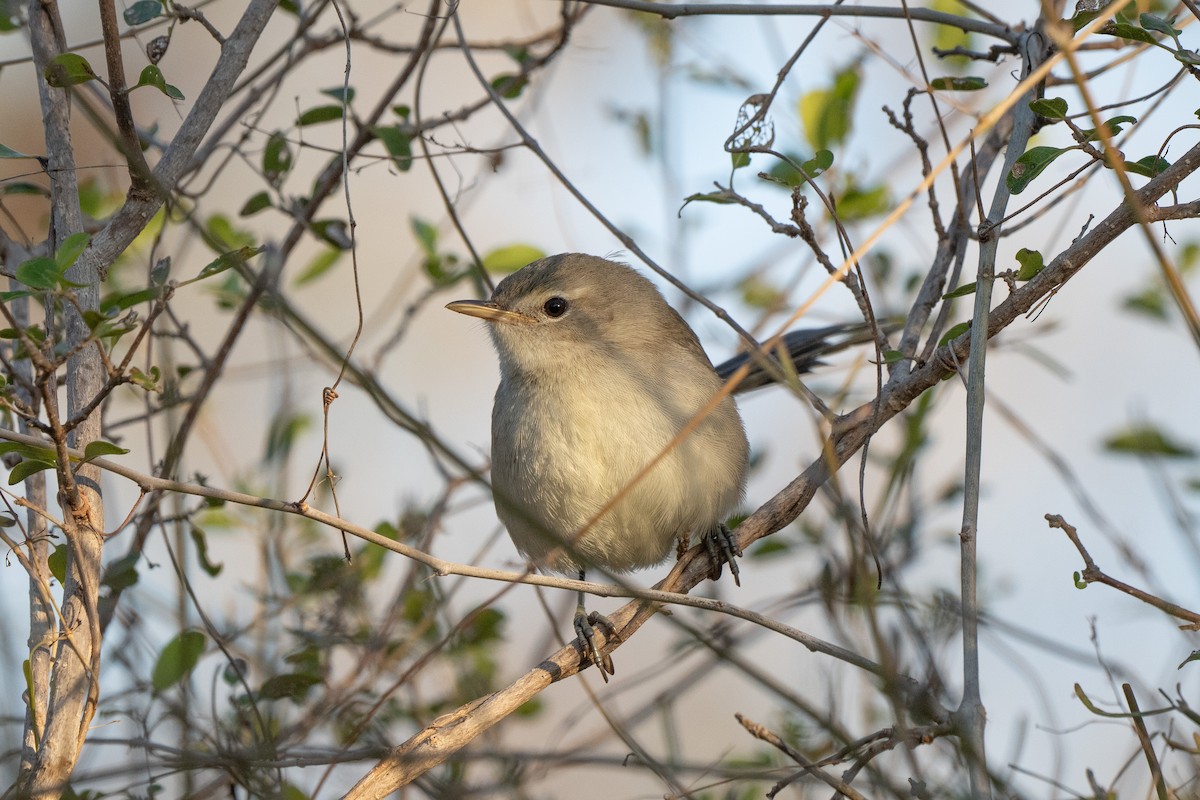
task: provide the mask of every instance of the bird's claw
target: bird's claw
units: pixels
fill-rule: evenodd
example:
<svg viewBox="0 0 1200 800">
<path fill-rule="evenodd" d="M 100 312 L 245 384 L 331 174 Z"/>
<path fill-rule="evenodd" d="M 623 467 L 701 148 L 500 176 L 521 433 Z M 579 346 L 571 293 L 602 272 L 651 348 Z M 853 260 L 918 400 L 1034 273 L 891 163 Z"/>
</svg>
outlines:
<svg viewBox="0 0 1200 800">
<path fill-rule="evenodd" d="M 740 586 L 740 571 L 735 558 L 742 556 L 743 552 L 737 543 L 736 537 L 722 522 L 715 527 L 709 530 L 703 538 L 712 566 L 710 573 L 711 580 L 717 581 L 721 576 L 722 563 L 728 563 L 736 586 Z"/>
<path fill-rule="evenodd" d="M 615 674 L 613 660 L 609 654 L 601 652 L 596 644 L 593 626 L 598 625 L 604 628 L 608 637 L 614 639 L 620 639 L 612 622 L 605 616 L 595 611 L 585 615 L 581 609 L 574 619 L 574 627 L 578 638 L 582 645 L 584 657 L 596 666 L 603 679 L 607 683 L 610 675 Z"/>
</svg>

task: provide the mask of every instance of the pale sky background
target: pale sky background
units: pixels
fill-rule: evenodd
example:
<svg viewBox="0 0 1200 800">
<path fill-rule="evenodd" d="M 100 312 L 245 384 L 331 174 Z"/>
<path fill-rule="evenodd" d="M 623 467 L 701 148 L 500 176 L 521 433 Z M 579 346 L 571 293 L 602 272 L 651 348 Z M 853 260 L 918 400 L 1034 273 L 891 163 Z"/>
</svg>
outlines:
<svg viewBox="0 0 1200 800">
<path fill-rule="evenodd" d="M 775 276 L 795 275 L 807 261 L 804 246 L 773 235 L 744 209 L 694 204 L 677 217 L 682 197 L 728 179 L 728 157 L 720 149 L 745 95 L 769 89 L 777 70 L 814 20 L 696 19 L 675 23 L 677 63 L 728 66 L 751 83 L 744 90 L 660 80 L 639 30 L 618 12 L 597 8 L 575 32 L 570 47 L 514 108 L 569 179 L 659 262 L 702 290 L 762 262 L 779 261 Z M 990 613 L 1083 658 L 1075 661 L 986 628 L 982 669 L 991 765 L 1000 770 L 1009 762 L 1083 790 L 1086 766 L 1107 784 L 1136 746 L 1128 725 L 1097 721 L 1072 695 L 1077 682 L 1097 701 L 1112 702 L 1120 682 L 1132 679 L 1144 707 L 1158 706 L 1157 689 L 1194 697 L 1197 665 L 1175 669 L 1200 640 L 1105 587 L 1075 590 L 1070 574 L 1083 565 L 1063 535 L 1048 529 L 1042 515 L 1059 512 L 1079 527 L 1100 567 L 1139 584 L 1052 466 L 991 407 L 985 423 L 984 498 L 980 518 L 981 588 Z M 1141 235 L 1129 234 L 1068 284 L 1037 319 L 1013 324 L 988 356 L 990 396 L 1016 409 L 1043 445 L 1064 457 L 1106 520 L 1152 565 L 1156 588 L 1186 607 L 1196 608 L 1197 551 L 1182 542 L 1163 483 L 1195 475 L 1194 463 L 1154 467 L 1103 453 L 1102 438 L 1132 422 L 1153 421 L 1196 445 L 1197 351 L 1181 325 L 1150 322 L 1121 311 L 1121 298 L 1144 285 L 1156 269 Z M 378 365 L 386 386 L 465 455 L 486 453 L 496 363 L 482 326 L 441 308 L 471 290 L 466 283 L 420 310 L 406 339 Z M 317 418 L 331 371 L 308 357 L 274 326 L 261 324 L 241 341 L 225 385 L 211 403 L 189 452 L 189 467 L 232 489 L 253 473 L 252 457 L 260 452 L 269 418 L 285 402 Z M 494 175 L 477 155 L 439 162 L 439 170 L 464 207 L 463 221 L 481 252 L 518 241 L 552 252 L 612 253 L 621 247 L 528 153 L 511 149 Z M 899 107 L 906 82 L 867 54 L 857 29 L 912 69 L 911 48 L 899 23 L 831 23 L 785 87 L 776 114 L 777 144 L 803 149 L 796 120 L 787 114 L 800 94 L 828 83 L 834 71 L 861 57 L 869 64 L 850 145 L 837 158 L 905 195 L 917 175 L 908 141 L 885 122 L 879 106 Z M 399 177 L 380 163 L 351 175 L 368 329 L 359 354 L 368 355 L 392 334 L 403 308 L 424 286 L 408 221 L 412 214 L 439 225 L 446 248 L 463 253 L 422 165 Z M 419 442 L 383 420 L 366 397 L 348 385 L 332 410 L 331 433 L 344 516 L 366 526 L 394 515 L 410 499 L 430 500 L 442 485 Z M 676 630 L 657 619 L 616 653 L 618 676 L 605 688 L 591 670 L 544 693 L 551 710 L 535 725 L 509 719 L 497 729 L 506 742 L 528 749 L 583 740 L 604 729 L 579 680 L 624 712 L 677 673 L 658 667 Z M 754 508 L 784 486 L 817 452 L 810 417 L 794 398 L 776 390 L 741 402 L 751 442 L 768 456 L 748 487 L 747 508 Z M 778 701 L 758 688 L 720 688 L 721 669 L 708 678 L 710 704 L 679 709 L 685 751 L 694 762 L 755 749 L 733 716 L 734 711 L 769 724 Z M 964 391 L 947 385 L 939 395 L 918 482 L 928 492 L 961 479 Z M 529 588 L 518 587 L 501 604 L 510 617 L 504 676 L 515 679 L 542 658 L 549 627 Z M 543 0 L 465 3 L 467 36 L 491 39 L 530 33 L 555 16 L 558 4 Z M 797 691 L 822 698 L 831 664 L 788 640 L 759 636 L 749 656 Z M 583 768 L 565 771 L 537 787 L 550 797 L 660 797 L 663 788 L 648 772 L 605 770 L 603 790 Z M 721 583 L 721 595 L 760 610 L 814 573 L 800 552 L 785 561 L 747 563 L 741 591 Z M 234 614 L 256 572 L 245 556 L 258 545 L 214 532 L 210 555 L 228 568 L 207 585 L 212 612 Z M 28 153 L 41 150 L 29 66 L 7 66 L 0 74 L 0 105 L 28 109 L 0 124 L 0 142 Z M 346 341 L 355 326 L 347 263 L 294 297 L 324 330 Z M 479 500 L 451 515 L 434 551 L 447 560 L 470 561 L 497 527 L 490 505 L 474 488 L 461 497 Z M 906 579 L 957 592 L 957 509 L 926 516 L 930 555 Z M 15 561 L 0 570 L 2 675 L 19 676 L 25 637 L 25 576 Z M 261 128 L 285 126 L 296 108 L 317 103 L 311 90 L 341 84 L 343 52 L 339 46 L 291 77 Z M 1073 201 L 1001 246 L 1001 265 L 1022 245 L 1055 254 L 1078 233 L 1087 213 Z M 456 52 L 434 58 L 424 101 L 427 116 L 478 96 L 478 88 Z M 900 271 L 924 270 L 931 257 L 925 208 L 918 206 L 884 240 Z M 631 129 L 614 120 L 613 110 L 651 110 L 665 100 L 667 163 L 641 156 Z M 1190 85 L 1145 123 L 1126 155 L 1148 155 L 1197 102 Z M 468 124 L 437 133 L 439 143 L 490 147 L 516 139 L 491 109 Z M 401 62 L 357 49 L 351 81 L 368 105 Z M 1161 84 L 1174 68 L 1166 55 L 1142 58 L 1127 84 L 1093 86 L 1125 98 Z M 200 335 L 214 342 L 228 318 L 195 286 L 178 297 Z M 252 488 L 289 499 L 302 493 L 320 442 L 310 435 L 298 447 L 287 486 Z M 717 361 L 732 353 L 736 337 L 711 315 L 694 310 L 688 316 Z M 167 78 L 192 99 L 205 77 L 181 48 L 161 63 Z M 813 324 L 854 317 L 845 292 L 830 291 L 815 306 Z M 173 251 L 176 276 L 194 275 L 212 256 L 196 242 Z M 234 169 L 221 183 L 231 216 L 258 184 L 249 172 L 240 187 Z M 1111 208 L 1115 179 L 1098 175 L 1084 201 L 1103 216 Z M 171 580 L 144 576 L 139 602 L 172 604 Z M 832 395 L 849 374 L 845 358 L 810 382 L 818 394 Z M 518 566 L 516 551 L 503 536 L 478 561 L 497 568 Z M 133 498 L 128 484 L 110 483 L 108 513 L 115 526 Z M 19 681 L 0 681 L 0 715 L 21 714 Z M 819 636 L 829 631 L 818 610 L 807 607 L 786 620 Z M 93 9 L 82 5 L 70 21 L 72 42 L 91 39 Z M 268 239 L 284 230 L 279 215 L 263 214 L 243 223 Z M 456 601 L 464 611 L 498 587 L 480 582 L 465 585 Z M 366 770 L 356 764 L 341 770 L 322 796 L 336 796 Z M 211 45 L 197 31 L 181 29 L 178 43 L 195 42 L 194 61 L 211 59 Z M 713 295 L 747 326 L 758 320 L 731 292 Z M 1011 60 L 986 72 L 997 97 L 1011 86 Z M 146 93 L 137 99 L 172 128 L 171 103 Z M 822 278 L 807 267 L 791 294 L 799 305 Z M 1104 657 L 1125 670 L 1110 681 L 1092 655 L 1092 628 Z M 789 212 L 784 192 L 755 190 L 781 219 Z M 1039 779 L 1013 779 L 1030 796 L 1061 796 Z M 306 140 L 336 145 L 335 125 L 304 130 Z M 402 13 L 388 24 L 391 31 L 416 32 L 421 18 Z M 857 677 L 849 667 L 831 665 L 846 687 L 842 700 L 852 699 Z M 0 39 L 0 60 L 18 55 L 25 45 L 12 35 Z M 237 9 L 218 4 L 205 13 L 228 29 Z M 1170 226 L 1180 245 L 1197 236 L 1194 221 Z M 20 726 L 0 729 L 0 750 L 16 745 Z M 147 660 L 171 633 L 146 632 Z M 480 57 L 489 75 L 507 68 L 506 58 Z M 276 22 L 262 48 L 278 46 L 287 27 Z M 883 726 L 846 712 L 860 734 Z M 666 573 L 666 566 L 633 576 L 647 586 Z M 304 154 L 298 172 L 318 168 L 325 156 Z M 661 732 L 645 725 L 635 733 L 653 744 Z M 895 432 L 880 437 L 878 454 L 889 453 Z M 327 531 L 329 553 L 341 552 L 338 534 Z M 968 124 L 957 117 L 950 134 L 961 137 Z M 615 609 L 614 601 L 592 600 L 591 608 Z M 1032 18 L 1036 3 L 1018 4 Z"/>
</svg>

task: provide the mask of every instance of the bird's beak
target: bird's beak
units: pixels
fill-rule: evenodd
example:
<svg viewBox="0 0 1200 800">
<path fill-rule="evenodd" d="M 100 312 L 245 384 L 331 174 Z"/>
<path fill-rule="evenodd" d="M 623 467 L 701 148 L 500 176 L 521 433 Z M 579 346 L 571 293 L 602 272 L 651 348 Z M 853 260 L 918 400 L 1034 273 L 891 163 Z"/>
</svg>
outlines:
<svg viewBox="0 0 1200 800">
<path fill-rule="evenodd" d="M 535 322 L 535 320 L 521 313 L 504 308 L 491 301 L 462 300 L 449 303 L 445 307 L 455 312 L 483 319 L 487 321 L 516 324 L 527 324 Z"/>
</svg>

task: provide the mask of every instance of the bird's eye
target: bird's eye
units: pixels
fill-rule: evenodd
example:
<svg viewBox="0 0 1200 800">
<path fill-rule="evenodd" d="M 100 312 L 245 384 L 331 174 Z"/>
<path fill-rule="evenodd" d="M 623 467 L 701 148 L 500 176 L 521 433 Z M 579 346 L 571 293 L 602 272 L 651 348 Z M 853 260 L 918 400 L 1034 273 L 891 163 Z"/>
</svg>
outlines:
<svg viewBox="0 0 1200 800">
<path fill-rule="evenodd" d="M 545 312 L 549 317 L 556 318 L 560 317 L 565 314 L 568 308 L 568 303 L 566 299 L 561 297 L 556 296 L 550 298 L 545 302 L 543 307 Z"/>
</svg>

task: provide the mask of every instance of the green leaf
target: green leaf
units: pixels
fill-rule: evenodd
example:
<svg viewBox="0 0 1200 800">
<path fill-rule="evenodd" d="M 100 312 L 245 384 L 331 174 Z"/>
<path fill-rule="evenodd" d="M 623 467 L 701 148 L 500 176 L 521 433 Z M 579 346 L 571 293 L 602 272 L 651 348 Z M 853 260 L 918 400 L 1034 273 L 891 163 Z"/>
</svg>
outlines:
<svg viewBox="0 0 1200 800">
<path fill-rule="evenodd" d="M 81 84 L 96 79 L 96 75 L 88 62 L 84 57 L 74 53 L 62 53 L 51 60 L 45 69 L 44 78 L 49 85 L 56 88 L 61 88 Z"/>
<path fill-rule="evenodd" d="M 161 651 L 152 672 L 152 684 L 155 690 L 160 692 L 178 683 L 190 674 L 204 651 L 207 639 L 204 633 L 195 629 L 184 631 L 171 640 Z"/>
<path fill-rule="evenodd" d="M 301 127 L 341 119 L 343 115 L 343 106 L 339 105 L 325 105 L 314 107 L 306 110 L 301 114 L 297 121 L 297 125 Z"/>
<path fill-rule="evenodd" d="M 8 159 L 17 158 L 36 158 L 36 156 L 29 155 L 15 150 L 0 143 L 0 158 Z"/>
<path fill-rule="evenodd" d="M 18 484 L 30 476 L 42 471 L 55 468 L 55 462 L 31 459 L 26 459 L 18 463 L 10 470 L 8 482 L 10 486 Z"/>
<path fill-rule="evenodd" d="M 736 170 L 750 165 L 750 154 L 745 152 L 733 152 L 730 153 L 732 165 L 732 169 Z"/>
<path fill-rule="evenodd" d="M 108 563 L 105 569 L 102 584 L 118 593 L 138 583 L 139 575 L 135 567 L 140 557 L 137 552 Z"/>
<path fill-rule="evenodd" d="M 160 16 L 162 12 L 162 4 L 157 0 L 139 0 L 124 10 L 123 17 L 127 25 L 132 26 L 143 24 Z"/>
<path fill-rule="evenodd" d="M 151 287 L 120 295 L 110 295 L 103 300 L 100 307 L 101 311 L 108 312 L 124 310 L 137 305 L 157 299 L 162 294 L 162 289 L 158 287 Z"/>
<path fill-rule="evenodd" d="M 679 213 L 681 214 L 684 207 L 693 202 L 709 202 L 719 204 L 732 204 L 737 202 L 727 190 L 719 190 L 711 193 L 698 193 L 687 196 L 684 201 Z"/>
<path fill-rule="evenodd" d="M 438 232 L 435 227 L 413 215 L 410 219 L 410 224 L 413 231 L 424 254 L 428 257 L 436 257 L 437 253 L 437 249 Z"/>
<path fill-rule="evenodd" d="M 521 75 L 505 73 L 498 76 L 491 81 L 492 88 L 502 97 L 506 99 L 516 99 L 528 85 L 528 79 Z"/>
<path fill-rule="evenodd" d="M 1163 158 L 1154 155 L 1145 157 L 1134 162 L 1130 162 L 1126 161 L 1124 165 L 1128 172 L 1150 178 L 1156 177 L 1170 167 L 1170 162 Z"/>
<path fill-rule="evenodd" d="M 1057 158 L 1064 153 L 1076 148 L 1060 148 L 1045 146 L 1037 146 L 1030 149 L 1020 156 L 1013 166 L 1009 174 L 1006 178 L 1006 184 L 1011 194 L 1015 195 L 1020 193 Z"/>
<path fill-rule="evenodd" d="M 33 289 L 46 290 L 50 289 L 57 285 L 59 277 L 59 271 L 56 263 L 53 259 L 46 257 L 36 257 L 21 263 L 15 270 L 15 276 L 18 281 Z"/>
<path fill-rule="evenodd" d="M 756 545 L 747 555 L 748 559 L 760 560 L 788 554 L 793 551 L 792 545 L 776 536 L 773 536 L 756 543 Z"/>
<path fill-rule="evenodd" d="M 1200 661 L 1200 650 L 1195 650 L 1190 654 L 1178 665 L 1177 669 L 1181 669 L 1185 664 L 1195 661 Z"/>
<path fill-rule="evenodd" d="M 798 113 L 803 124 L 806 139 L 814 151 L 827 149 L 843 142 L 851 130 L 854 105 L 861 79 L 860 68 L 856 63 L 838 73 L 830 87 L 811 91 L 802 96 L 798 105 Z"/>
<path fill-rule="evenodd" d="M 83 460 L 86 462 L 101 457 L 121 455 L 128 454 L 130 450 L 104 440 L 96 440 L 91 442 L 85 447 Z"/>
<path fill-rule="evenodd" d="M 1134 25 L 1119 21 L 1113 21 L 1102 25 L 1098 32 L 1102 34 L 1114 36 L 1128 40 L 1151 44 L 1156 44 L 1157 40 L 1152 34 Z"/>
<path fill-rule="evenodd" d="M 327 219 L 323 220 L 314 220 L 311 224 L 312 232 L 329 245 L 345 250 L 351 249 L 353 243 L 350 234 L 347 221 L 339 219 Z"/>
<path fill-rule="evenodd" d="M 1017 280 L 1024 281 L 1030 280 L 1038 274 L 1044 267 L 1043 255 L 1039 251 L 1022 248 L 1014 255 L 1020 266 L 1017 275 Z"/>
<path fill-rule="evenodd" d="M 49 197 L 49 193 L 45 188 L 33 183 L 21 181 L 6 183 L 0 187 L 0 193 L 11 195 L 35 195 Z"/>
<path fill-rule="evenodd" d="M 411 144 L 411 136 L 398 125 L 395 126 L 377 126 L 371 130 L 377 138 L 382 142 L 389 156 L 401 172 L 409 171 L 413 163 Z"/>
<path fill-rule="evenodd" d="M 169 97 L 174 100 L 182 101 L 186 98 L 177 87 L 166 82 L 165 78 L 160 68 L 154 65 L 144 67 L 134 88 L 145 86 L 153 86 Z"/>
<path fill-rule="evenodd" d="M 1075 587 L 1080 590 L 1085 590 L 1088 586 L 1087 581 L 1083 580 L 1080 572 L 1076 571 L 1073 574 L 1073 583 Z"/>
<path fill-rule="evenodd" d="M 1105 449 L 1111 452 L 1124 454 L 1144 456 L 1155 456 L 1169 458 L 1191 458 L 1195 456 L 1195 449 L 1171 437 L 1155 426 L 1147 424 L 1133 426 L 1110 436 L 1104 442 Z"/>
<path fill-rule="evenodd" d="M 794 187 L 804 183 L 804 175 L 792 166 L 792 163 L 799 163 L 802 171 L 810 178 L 815 178 L 830 168 L 834 161 L 834 154 L 828 150 L 818 150 L 811 159 L 805 160 L 797 154 L 791 153 L 786 154 L 789 160 L 778 160 L 768 173 L 769 178 L 774 182 L 790 187 Z"/>
<path fill-rule="evenodd" d="M 68 547 L 56 545 L 54 549 L 47 557 L 47 566 L 52 575 L 61 585 L 65 583 L 66 579 Z"/>
<path fill-rule="evenodd" d="M 78 232 L 67 237 L 57 249 L 55 255 L 55 263 L 61 276 L 78 258 L 81 253 L 85 250 L 90 241 L 90 234 L 83 232 Z"/>
<path fill-rule="evenodd" d="M 1127 310 L 1145 315 L 1154 319 L 1165 321 L 1168 317 L 1168 307 L 1165 295 L 1161 287 L 1152 286 L 1136 294 L 1127 296 L 1123 302 L 1123 307 Z"/>
<path fill-rule="evenodd" d="M 1059 98 L 1040 98 L 1029 103 L 1029 107 L 1033 112 L 1042 117 L 1050 119 L 1064 119 L 1067 115 L 1068 107 L 1068 103 L 1066 99 L 1058 97 Z"/>
<path fill-rule="evenodd" d="M 217 213 L 208 218 L 205 225 L 205 231 L 207 235 L 206 243 L 219 254 L 238 248 L 243 248 L 255 244 L 255 237 L 245 229 L 236 228 L 230 219 L 223 214 Z"/>
<path fill-rule="evenodd" d="M 522 244 L 516 244 L 494 249 L 486 254 L 482 260 L 482 266 L 486 271 L 500 273 L 508 273 L 513 272 L 530 263 L 545 257 L 545 253 L 541 250 L 530 245 Z"/>
<path fill-rule="evenodd" d="M 219 575 L 223 569 L 223 564 L 214 564 L 208 559 L 206 534 L 202 529 L 193 525 L 190 532 L 192 539 L 197 551 L 197 557 L 201 567 L 210 577 L 215 577 Z"/>
<path fill-rule="evenodd" d="M 354 101 L 355 91 L 354 87 L 339 86 L 320 90 L 320 93 L 330 97 L 336 100 L 344 105 Z"/>
<path fill-rule="evenodd" d="M 838 218 L 844 222 L 856 221 L 879 215 L 888 211 L 891 205 L 890 196 L 887 185 L 882 183 L 874 187 L 863 188 L 851 183 L 849 187 L 837 198 L 836 207 Z"/>
<path fill-rule="evenodd" d="M 976 76 L 944 76 L 933 79 L 930 84 L 933 89 L 949 91 L 977 91 L 985 88 L 989 85 L 984 78 Z"/>
<path fill-rule="evenodd" d="M 1139 22 L 1143 29 L 1156 32 L 1173 39 L 1177 41 L 1182 31 L 1173 27 L 1174 18 L 1168 19 L 1164 19 L 1150 13 L 1142 13 L 1139 18 Z"/>
<path fill-rule="evenodd" d="M 290 170 L 293 164 L 293 159 L 289 145 L 282 131 L 276 131 L 269 137 L 263 153 L 263 172 L 268 181 L 277 186 Z"/>
<path fill-rule="evenodd" d="M 145 373 L 140 369 L 135 367 L 131 369 L 129 374 L 130 382 L 148 391 L 157 392 L 161 393 L 163 390 L 159 383 L 161 376 L 161 372 L 157 366 L 151 366 L 149 374 Z"/>
<path fill-rule="evenodd" d="M 1110 136 L 1114 136 L 1120 133 L 1123 129 L 1123 125 L 1127 123 L 1129 124 L 1136 123 L 1136 118 L 1128 115 L 1120 115 L 1104 122 L 1104 125 L 1108 128 Z M 1101 137 L 1096 129 L 1085 129 L 1081 131 L 1083 141 L 1088 142 L 1100 141 Z"/>
<path fill-rule="evenodd" d="M 298 701 L 303 699 L 310 689 L 321 682 L 321 676 L 299 673 L 289 673 L 274 676 L 265 681 L 259 691 L 259 696 L 268 700 L 274 700 L 288 698 Z"/>
<path fill-rule="evenodd" d="M 260 191 L 247 200 L 239 212 L 239 216 L 244 217 L 248 217 L 273 206 L 270 196 L 267 191 Z"/>
<path fill-rule="evenodd" d="M 295 286 L 301 286 L 313 282 L 324 274 L 337 264 L 345 251 L 339 248 L 332 247 L 324 249 L 313 258 L 295 278 Z"/>
<path fill-rule="evenodd" d="M 943 346 L 955 340 L 970 329 L 970 322 L 961 322 L 949 328 L 939 341 L 939 346 Z"/>
<path fill-rule="evenodd" d="M 944 294 L 942 299 L 951 299 L 970 295 L 975 293 L 977 289 L 977 282 L 972 282 L 970 283 L 964 284 L 953 290 Z"/>
</svg>

